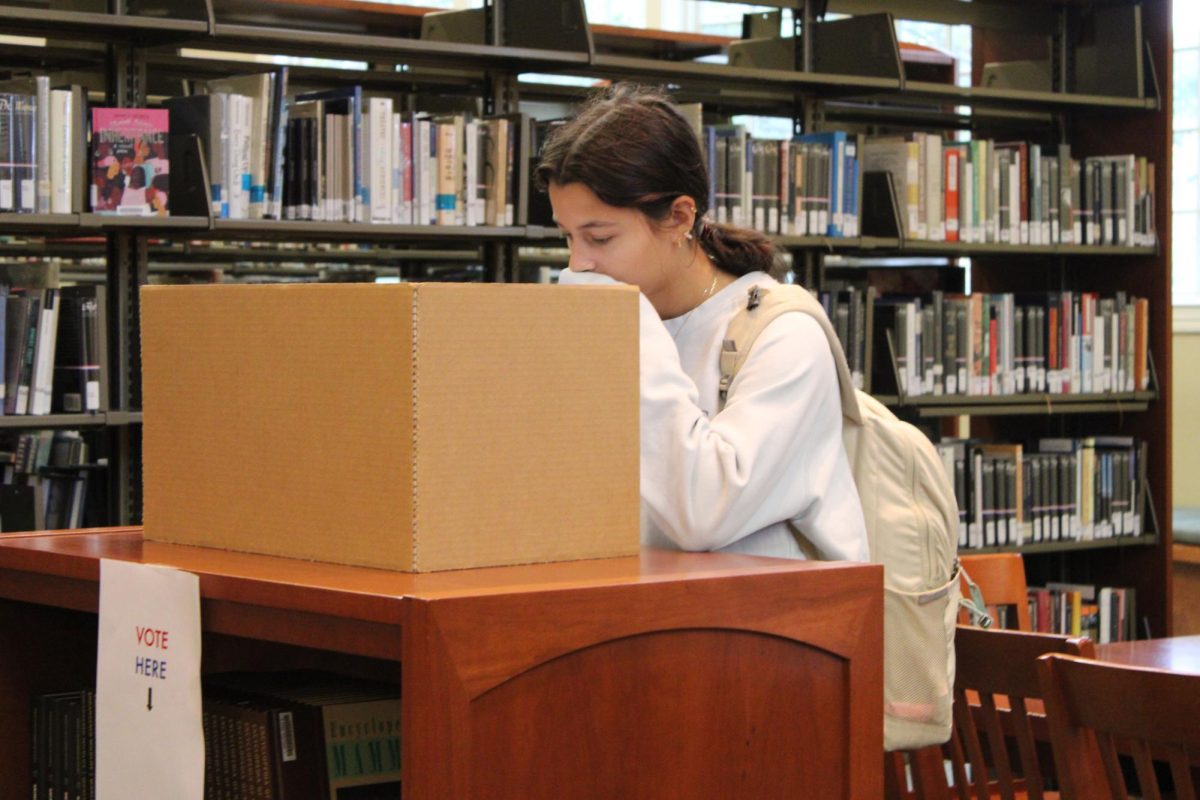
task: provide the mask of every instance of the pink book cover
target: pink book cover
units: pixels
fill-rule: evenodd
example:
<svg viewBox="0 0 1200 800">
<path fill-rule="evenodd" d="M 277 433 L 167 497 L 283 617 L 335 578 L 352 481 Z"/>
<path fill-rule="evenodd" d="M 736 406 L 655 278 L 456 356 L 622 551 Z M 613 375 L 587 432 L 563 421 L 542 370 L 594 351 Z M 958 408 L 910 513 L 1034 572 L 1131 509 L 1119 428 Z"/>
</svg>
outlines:
<svg viewBox="0 0 1200 800">
<path fill-rule="evenodd" d="M 132 108 L 93 108 L 92 113 L 92 157 L 91 206 L 94 213 L 128 216 L 169 216 L 168 110 L 162 109 Z"/>
</svg>

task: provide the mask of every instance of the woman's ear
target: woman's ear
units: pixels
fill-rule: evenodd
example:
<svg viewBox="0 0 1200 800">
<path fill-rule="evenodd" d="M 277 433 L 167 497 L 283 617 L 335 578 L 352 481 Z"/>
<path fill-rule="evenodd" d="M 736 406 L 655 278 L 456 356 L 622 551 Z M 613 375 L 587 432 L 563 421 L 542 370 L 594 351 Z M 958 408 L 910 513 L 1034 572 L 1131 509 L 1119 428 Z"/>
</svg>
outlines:
<svg viewBox="0 0 1200 800">
<path fill-rule="evenodd" d="M 664 226 L 669 230 L 673 237 L 681 241 L 690 236 L 696 217 L 696 204 L 693 198 L 683 195 L 673 201 Z"/>
</svg>

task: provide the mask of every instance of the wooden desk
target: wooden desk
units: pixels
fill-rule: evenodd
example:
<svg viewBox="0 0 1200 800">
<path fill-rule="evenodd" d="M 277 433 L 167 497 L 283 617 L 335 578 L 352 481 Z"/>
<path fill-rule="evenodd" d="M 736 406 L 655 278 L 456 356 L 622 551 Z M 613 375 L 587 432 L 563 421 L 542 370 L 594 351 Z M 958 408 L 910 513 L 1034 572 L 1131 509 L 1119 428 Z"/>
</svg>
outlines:
<svg viewBox="0 0 1200 800">
<path fill-rule="evenodd" d="M 1200 675 L 1200 635 L 1185 636 L 1097 645 L 1096 654 L 1098 660 L 1142 667 L 1150 667 L 1180 673 Z"/>
<path fill-rule="evenodd" d="M 882 571 L 877 565 L 805 563 L 725 554 L 646 552 L 638 557 L 416 575 L 146 542 L 137 528 L 0 537 L 0 797 L 29 797 L 29 703 L 36 694 L 78 688 L 94 683 L 99 561 L 104 558 L 168 565 L 198 574 L 202 601 L 203 671 L 313 666 L 401 681 L 403 798 L 882 797 Z"/>
</svg>

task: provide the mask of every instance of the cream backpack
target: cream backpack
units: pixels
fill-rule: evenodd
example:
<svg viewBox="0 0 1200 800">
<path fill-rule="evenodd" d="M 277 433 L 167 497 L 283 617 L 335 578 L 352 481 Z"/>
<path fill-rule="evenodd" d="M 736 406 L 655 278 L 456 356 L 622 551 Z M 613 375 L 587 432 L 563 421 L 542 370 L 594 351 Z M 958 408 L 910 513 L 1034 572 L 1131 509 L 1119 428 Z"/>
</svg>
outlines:
<svg viewBox="0 0 1200 800">
<path fill-rule="evenodd" d="M 729 388 L 761 331 L 780 314 L 797 311 L 813 317 L 824 330 L 836 363 L 843 410 L 843 441 L 865 515 L 871 560 L 884 566 L 884 743 L 887 750 L 909 749 L 944 742 L 949 738 L 955 666 L 954 633 L 961 591 L 956 553 L 958 514 L 952 486 L 930 441 L 915 427 L 900 420 L 872 396 L 854 389 L 843 351 L 821 304 L 801 286 L 783 285 L 750 288 L 748 304 L 730 321 L 720 356 L 721 374 L 719 408 L 724 407 Z M 789 522 L 803 552 L 817 558 L 813 545 Z"/>
</svg>

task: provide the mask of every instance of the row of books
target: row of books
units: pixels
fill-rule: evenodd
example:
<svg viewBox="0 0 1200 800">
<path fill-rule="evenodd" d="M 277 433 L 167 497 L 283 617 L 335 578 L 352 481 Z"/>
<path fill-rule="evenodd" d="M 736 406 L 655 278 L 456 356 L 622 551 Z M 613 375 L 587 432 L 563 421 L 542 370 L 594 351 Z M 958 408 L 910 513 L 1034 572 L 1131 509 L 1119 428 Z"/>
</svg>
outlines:
<svg viewBox="0 0 1200 800">
<path fill-rule="evenodd" d="M 790 140 L 754 139 L 742 125 L 704 125 L 700 132 L 710 177 L 709 203 L 714 220 L 755 228 L 768 234 L 852 237 L 861 235 L 864 173 L 875 172 L 890 175 L 896 216 L 905 239 L 975 243 L 1155 246 L 1153 218 L 1155 180 L 1153 163 L 1131 154 L 1072 159 L 1069 143 L 1054 147 L 1051 155 L 1038 143 L 993 141 L 947 142 L 937 135 L 918 132 L 902 136 L 873 136 L 836 131 L 798 135 Z"/>
<path fill-rule="evenodd" d="M 937 395 L 1013 395 L 1027 393 L 1082 394 L 1143 391 L 1150 386 L 1148 300 L 1120 292 L 1108 298 L 1093 292 L 1063 291 L 1040 293 L 976 293 L 965 295 L 937 292 L 921 297 L 885 295 L 874 301 L 875 352 L 895 355 L 895 371 L 889 376 L 889 358 L 876 358 L 880 380 L 871 387 L 884 392 L 889 383 L 897 383 L 899 391 L 908 396 Z"/>
<path fill-rule="evenodd" d="M 198 138 L 204 158 L 214 216 L 229 219 L 283 219 L 284 155 L 288 119 L 287 66 L 281 66 L 268 71 L 184 84 L 188 96 L 167 99 L 163 105 L 169 113 L 169 125 L 172 136 L 172 159 L 182 159 L 181 137 L 193 135 Z"/>
<path fill-rule="evenodd" d="M 195 87 L 200 93 L 165 100 L 173 141 L 194 135 L 202 142 L 214 216 L 229 219 L 286 219 L 428 225 L 511 225 L 516 223 L 517 167 L 521 143 L 528 140 L 526 117 L 518 114 L 479 118 L 469 114 L 433 115 L 399 110 L 392 96 L 366 96 L 360 86 L 305 93 L 288 98 L 286 66 L 267 72 L 208 81 Z"/>
<path fill-rule="evenodd" d="M 392 224 L 496 226 L 515 225 L 517 143 L 524 123 L 521 115 L 481 118 L 464 115 L 435 116 L 393 110 L 392 98 L 368 97 L 359 124 L 351 114 L 329 110 L 334 100 L 297 101 L 291 109 L 286 160 L 284 217 L 288 219 L 318 219 Z M 361 152 L 361 175 L 355 190 L 351 165 Z"/>
<path fill-rule="evenodd" d="M 818 291 L 817 296 L 832 324 L 847 360 L 855 388 L 864 390 L 865 376 L 871 371 L 868 362 L 868 343 L 871 338 L 870 315 L 874 306 L 875 290 L 870 286 L 863 288 L 852 285 L 843 288 Z"/>
<path fill-rule="evenodd" d="M 400 702 L 398 686 L 328 673 L 297 670 L 267 673 L 223 673 L 204 677 L 202 718 L 205 743 L 205 800 L 334 800 L 351 797 L 362 800 L 400 796 Z M 37 696 L 32 701 L 32 770 L 34 798 L 49 800 L 95 798 L 95 693 L 90 689 Z"/>
<path fill-rule="evenodd" d="M 743 125 L 704 125 L 702 138 L 709 177 L 709 205 L 711 217 L 718 222 L 753 228 L 768 234 L 804 236 L 858 236 L 861 183 L 858 154 L 859 138 L 840 132 L 804 134 L 789 140 L 759 139 L 751 137 Z"/>
<path fill-rule="evenodd" d="M 1136 591 L 1132 588 L 1100 586 L 1089 584 L 1059 583 L 1051 582 L 1042 587 L 1029 587 L 1028 592 L 1028 603 L 1033 632 L 1086 637 L 1099 644 L 1136 640 L 1137 634 Z"/>
<path fill-rule="evenodd" d="M 76 430 L 40 430 L 31 432 L 7 431 L 0 435 L 0 466 L 3 470 L 0 485 L 0 532 L 66 529 L 84 527 L 88 510 L 89 490 L 94 469 L 90 447 L 82 435 Z"/>
<path fill-rule="evenodd" d="M 58 288 L 26 289 L 0 286 L 0 351 L 3 355 L 4 379 L 0 387 L 3 415 L 46 415 L 52 413 L 85 413 L 105 410 L 106 384 L 105 287 L 101 285 L 81 285 Z"/>
<path fill-rule="evenodd" d="M 1098 540 L 1143 535 L 1145 444 L 1127 436 L 1095 436 L 1080 438 L 1043 438 L 1027 449 L 1022 444 L 996 444 L 949 438 L 937 444 L 947 476 L 952 480 L 959 510 L 959 548 L 1017 547 L 1045 542 Z"/>
<path fill-rule="evenodd" d="M 95 777 L 95 693 L 92 688 L 39 695 L 33 698 L 31 704 L 31 775 L 32 797 L 36 800 L 94 800 L 96 796 Z"/>
<path fill-rule="evenodd" d="M 52 88 L 49 76 L 39 76 L 32 80 L 14 82 L 24 91 L 0 91 L 0 212 L 33 213 L 79 213 L 84 200 L 81 181 L 73 179 L 86 151 L 85 127 L 83 121 L 85 94 L 80 86 Z"/>
<path fill-rule="evenodd" d="M 938 135 L 918 132 L 903 136 L 867 136 L 859 147 L 863 170 L 890 173 L 905 238 L 918 240 L 1025 245 L 1075 244 L 1152 247 L 1156 242 L 1154 223 L 1155 164 L 1130 153 L 1074 159 L 1069 143 L 1045 148 L 1029 141 L 997 142 L 986 138 L 967 142 L 946 142 Z"/>
</svg>

